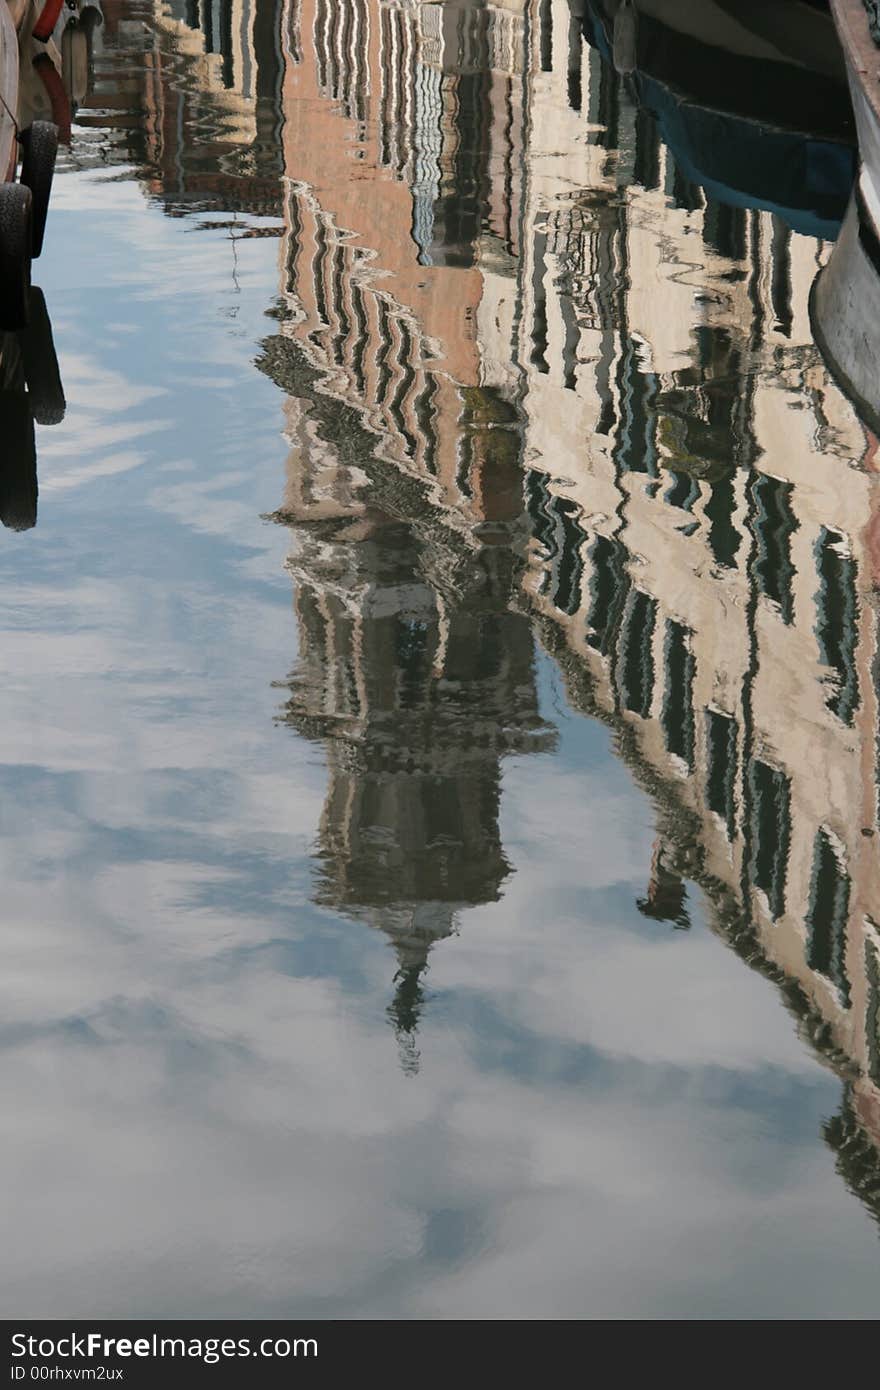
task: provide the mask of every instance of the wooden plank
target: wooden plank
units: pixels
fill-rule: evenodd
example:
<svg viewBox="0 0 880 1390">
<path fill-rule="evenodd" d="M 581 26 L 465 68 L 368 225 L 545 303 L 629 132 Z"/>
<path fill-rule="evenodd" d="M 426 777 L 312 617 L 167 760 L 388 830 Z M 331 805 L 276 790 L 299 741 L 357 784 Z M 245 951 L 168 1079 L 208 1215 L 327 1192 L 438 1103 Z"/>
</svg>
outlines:
<svg viewBox="0 0 880 1390">
<path fill-rule="evenodd" d="M 6 0 L 2 0 L 0 7 L 0 94 L 4 102 L 0 107 L 0 170 L 4 179 L 8 179 L 14 175 L 17 152 L 15 119 L 18 104 L 19 64 L 18 36 Z"/>
</svg>

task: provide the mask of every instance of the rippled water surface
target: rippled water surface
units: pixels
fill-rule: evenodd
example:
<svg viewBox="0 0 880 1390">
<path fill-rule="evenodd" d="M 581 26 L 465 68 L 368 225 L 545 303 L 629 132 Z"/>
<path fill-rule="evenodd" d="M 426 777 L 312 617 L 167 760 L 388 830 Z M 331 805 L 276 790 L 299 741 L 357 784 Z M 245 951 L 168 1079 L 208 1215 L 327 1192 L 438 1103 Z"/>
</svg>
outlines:
<svg viewBox="0 0 880 1390">
<path fill-rule="evenodd" d="M 812 335 L 810 288 L 831 254 L 853 173 L 847 114 L 806 115 L 760 178 L 743 124 L 688 126 L 687 70 L 669 83 L 615 73 L 603 8 L 546 0 L 492 6 L 400 0 L 107 0 L 55 189 L 40 274 L 67 400 L 64 420 L 37 428 L 37 525 L 26 458 L 8 445 L 0 554 L 4 665 L 0 704 L 2 782 L 4 1205 L 3 1307 L 16 1316 L 876 1316 L 880 1299 L 880 876 L 877 865 L 878 441 L 838 386 Z"/>
</svg>

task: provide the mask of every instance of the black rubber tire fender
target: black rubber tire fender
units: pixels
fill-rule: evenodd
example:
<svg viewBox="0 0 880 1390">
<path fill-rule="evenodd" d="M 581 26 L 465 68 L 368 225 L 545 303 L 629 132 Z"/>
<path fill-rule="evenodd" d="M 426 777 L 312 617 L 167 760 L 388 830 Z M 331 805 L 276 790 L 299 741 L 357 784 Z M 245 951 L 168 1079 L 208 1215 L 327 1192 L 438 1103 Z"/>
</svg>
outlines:
<svg viewBox="0 0 880 1390">
<path fill-rule="evenodd" d="M 32 246 L 32 197 L 30 189 L 19 183 L 0 183 L 0 330 L 16 332 L 24 328 L 28 319 Z"/>
<path fill-rule="evenodd" d="M 34 419 L 40 425 L 48 426 L 60 423 L 64 418 L 66 404 L 49 316 L 42 290 L 32 287 L 30 296 L 29 324 L 19 338 L 29 402 Z"/>
<path fill-rule="evenodd" d="M 58 146 L 59 132 L 55 124 L 44 121 L 35 121 L 20 134 L 23 153 L 21 176 L 21 183 L 30 189 L 32 197 L 32 255 L 34 259 L 40 256 L 42 250 Z"/>
<path fill-rule="evenodd" d="M 33 416 L 25 393 L 0 392 L 0 522 L 9 529 L 16 531 L 28 530 L 36 525 L 38 492 L 36 452 Z"/>
</svg>

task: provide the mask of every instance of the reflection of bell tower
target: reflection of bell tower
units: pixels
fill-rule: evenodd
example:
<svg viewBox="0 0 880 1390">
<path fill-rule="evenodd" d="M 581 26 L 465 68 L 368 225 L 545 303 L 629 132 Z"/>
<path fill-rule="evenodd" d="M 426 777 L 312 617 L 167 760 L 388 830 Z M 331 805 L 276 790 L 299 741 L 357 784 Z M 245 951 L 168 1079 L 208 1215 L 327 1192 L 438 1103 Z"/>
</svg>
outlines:
<svg viewBox="0 0 880 1390">
<path fill-rule="evenodd" d="M 480 268 L 481 240 L 513 245 L 518 205 L 508 189 L 518 165 L 524 20 L 519 5 L 386 3 L 369 7 L 369 44 L 352 43 L 352 32 L 364 33 L 360 8 L 349 0 L 328 8 L 303 0 L 285 88 L 286 240 L 279 335 L 265 343 L 261 366 L 286 394 L 286 432 L 292 446 L 281 519 L 293 529 L 299 653 L 283 718 L 325 746 L 330 780 L 319 835 L 316 900 L 384 931 L 399 960 L 390 1014 L 407 1071 L 418 1067 L 415 1042 L 430 946 L 455 932 L 461 908 L 497 901 L 509 870 L 499 832 L 500 764 L 503 755 L 545 746 L 550 736 L 538 715 L 530 626 L 513 607 L 521 540 L 521 424 L 515 402 L 484 381 L 477 327 L 486 287 Z"/>
<path fill-rule="evenodd" d="M 289 437 L 308 442 L 308 448 L 293 447 L 283 520 L 292 525 L 297 544 L 289 565 L 295 579 L 300 651 L 283 717 L 301 733 L 326 743 L 329 783 L 320 830 L 316 900 L 385 931 L 396 951 L 395 995 L 387 1013 L 398 1036 L 405 1070 L 419 1067 L 415 1042 L 430 947 L 455 932 L 460 909 L 497 900 L 509 870 L 499 831 L 500 761 L 505 754 L 547 747 L 551 735 L 539 718 L 529 620 L 509 607 L 519 568 L 508 544 L 479 545 L 423 496 L 413 511 L 363 503 L 350 465 L 342 464 L 321 417 L 332 418 L 339 405 L 317 391 L 310 402 L 287 400 Z"/>
</svg>

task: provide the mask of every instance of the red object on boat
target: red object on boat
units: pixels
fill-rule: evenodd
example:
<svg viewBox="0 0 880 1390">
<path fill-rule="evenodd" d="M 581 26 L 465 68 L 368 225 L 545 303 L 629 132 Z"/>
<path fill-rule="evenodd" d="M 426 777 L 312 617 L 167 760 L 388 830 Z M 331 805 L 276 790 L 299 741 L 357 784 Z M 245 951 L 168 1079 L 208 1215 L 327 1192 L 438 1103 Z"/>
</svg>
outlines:
<svg viewBox="0 0 880 1390">
<path fill-rule="evenodd" d="M 42 42 L 47 42 L 53 32 L 61 11 L 64 0 L 47 0 L 34 26 L 32 33 L 34 38 Z"/>
<path fill-rule="evenodd" d="M 37 72 L 50 99 L 52 121 L 58 128 L 59 143 L 70 145 L 72 116 L 69 98 L 61 76 L 48 54 L 43 53 L 34 59 L 33 65 Z"/>
</svg>

